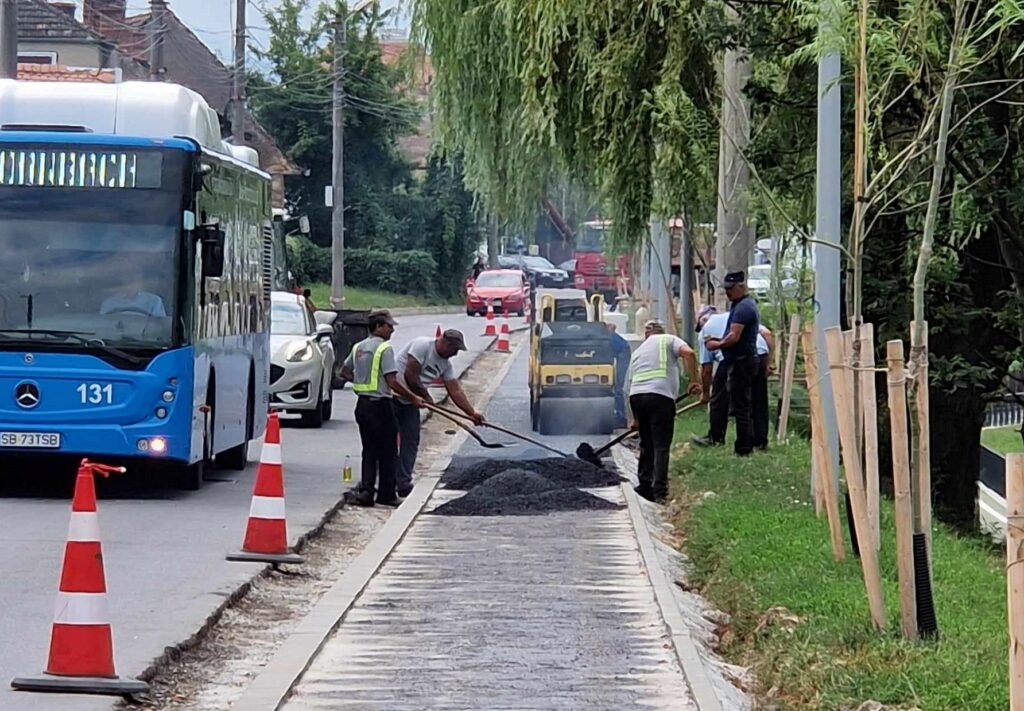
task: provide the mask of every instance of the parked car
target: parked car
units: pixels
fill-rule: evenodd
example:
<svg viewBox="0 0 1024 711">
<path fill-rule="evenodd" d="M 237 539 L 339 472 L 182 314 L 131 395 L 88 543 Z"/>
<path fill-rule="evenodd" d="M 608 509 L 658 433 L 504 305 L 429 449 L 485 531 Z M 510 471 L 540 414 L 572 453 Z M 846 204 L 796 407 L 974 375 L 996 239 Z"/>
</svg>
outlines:
<svg viewBox="0 0 1024 711">
<path fill-rule="evenodd" d="M 556 267 L 549 261 L 543 257 L 526 255 L 499 255 L 499 266 L 506 269 L 520 269 L 527 277 L 531 284 L 535 287 L 566 288 L 571 287 L 572 283 L 569 274 L 564 270 Z"/>
<path fill-rule="evenodd" d="M 271 292 L 271 349 L 270 390 L 271 406 L 278 411 L 300 414 L 304 425 L 318 428 L 331 417 L 332 399 L 332 373 L 336 357 L 332 342 L 333 326 L 327 323 L 317 325 L 302 296 L 286 292 Z"/>
<path fill-rule="evenodd" d="M 467 315 L 482 315 L 486 313 L 488 304 L 493 305 L 495 313 L 507 313 L 514 312 L 520 316 L 524 315 L 530 299 L 530 285 L 525 275 L 517 269 L 484 270 L 476 279 L 468 282 L 465 302 Z"/>
<path fill-rule="evenodd" d="M 576 264 L 577 260 L 574 258 L 565 261 L 559 264 L 558 268 L 566 272 L 571 283 L 573 281 L 576 269 Z"/>
<path fill-rule="evenodd" d="M 747 270 L 747 285 L 750 293 L 756 297 L 761 298 L 767 297 L 771 291 L 772 265 L 768 264 L 750 265 Z M 783 295 L 790 297 L 795 296 L 798 290 L 798 282 L 795 276 L 795 271 L 789 267 L 781 267 L 781 284 Z"/>
</svg>

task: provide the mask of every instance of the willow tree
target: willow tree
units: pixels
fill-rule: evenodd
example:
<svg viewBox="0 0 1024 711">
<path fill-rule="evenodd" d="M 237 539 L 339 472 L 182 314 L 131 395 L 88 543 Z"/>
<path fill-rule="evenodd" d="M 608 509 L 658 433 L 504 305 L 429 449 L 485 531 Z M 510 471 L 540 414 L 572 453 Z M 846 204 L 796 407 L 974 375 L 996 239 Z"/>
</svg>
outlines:
<svg viewBox="0 0 1024 711">
<path fill-rule="evenodd" d="M 708 110 L 715 81 L 707 26 L 718 24 L 721 8 L 710 10 L 703 0 L 650 0 L 641 3 L 616 0 L 414 0 L 414 28 L 429 48 L 436 73 L 434 88 L 436 123 L 443 148 L 462 157 L 468 184 L 492 210 L 528 225 L 548 187 L 564 176 L 596 189 L 614 226 L 612 239 L 621 244 L 638 244 L 644 237 L 652 210 L 670 215 L 713 195 L 716 142 Z"/>
</svg>

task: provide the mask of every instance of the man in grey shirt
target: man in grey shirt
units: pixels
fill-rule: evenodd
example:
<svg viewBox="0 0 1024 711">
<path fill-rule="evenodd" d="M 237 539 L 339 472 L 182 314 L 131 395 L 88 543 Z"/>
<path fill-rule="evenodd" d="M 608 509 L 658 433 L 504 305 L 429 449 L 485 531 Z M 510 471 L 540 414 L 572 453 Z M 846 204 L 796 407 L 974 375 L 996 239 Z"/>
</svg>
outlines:
<svg viewBox="0 0 1024 711">
<path fill-rule="evenodd" d="M 428 389 L 430 384 L 441 379 L 451 401 L 478 425 L 484 423 L 484 416 L 475 409 L 461 388 L 450 361 L 459 351 L 467 350 L 462 332 L 448 328 L 439 338 L 421 337 L 413 339 L 400 350 L 397 356 L 398 380 L 412 392 L 427 403 L 433 403 Z M 408 400 L 399 395 L 394 399 L 394 409 L 398 424 L 399 440 L 398 462 L 396 468 L 396 482 L 398 495 L 404 497 L 411 492 L 413 485 L 413 472 L 417 458 L 420 439 L 420 414 L 417 408 Z"/>
</svg>

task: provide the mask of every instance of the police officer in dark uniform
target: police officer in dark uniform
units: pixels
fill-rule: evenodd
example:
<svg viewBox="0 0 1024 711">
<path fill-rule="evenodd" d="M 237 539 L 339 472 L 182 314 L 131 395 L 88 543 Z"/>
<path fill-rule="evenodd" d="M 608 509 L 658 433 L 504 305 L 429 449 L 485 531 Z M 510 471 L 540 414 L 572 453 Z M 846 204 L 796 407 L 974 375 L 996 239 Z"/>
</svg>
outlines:
<svg viewBox="0 0 1024 711">
<path fill-rule="evenodd" d="M 737 437 L 734 451 L 739 456 L 749 456 L 756 445 L 752 419 L 752 405 L 753 387 L 761 364 L 757 354 L 757 338 L 760 326 L 760 315 L 755 301 L 748 293 L 743 270 L 726 274 L 723 284 L 726 295 L 731 303 L 725 336 L 720 339 L 711 338 L 705 344 L 708 350 L 722 350 L 723 365 L 728 368 L 727 383 L 730 404 L 735 418 Z"/>
</svg>

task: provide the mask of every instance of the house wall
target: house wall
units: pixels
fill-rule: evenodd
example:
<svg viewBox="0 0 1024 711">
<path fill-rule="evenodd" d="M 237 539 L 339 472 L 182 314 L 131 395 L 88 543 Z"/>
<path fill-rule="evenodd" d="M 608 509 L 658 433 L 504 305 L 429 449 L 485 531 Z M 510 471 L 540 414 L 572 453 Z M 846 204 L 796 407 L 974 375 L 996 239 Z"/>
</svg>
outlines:
<svg viewBox="0 0 1024 711">
<path fill-rule="evenodd" d="M 49 52 L 56 53 L 57 57 L 55 64 L 78 67 L 101 68 L 105 66 L 102 48 L 94 43 L 81 43 L 59 42 L 40 40 L 18 40 L 18 53 Z"/>
</svg>

